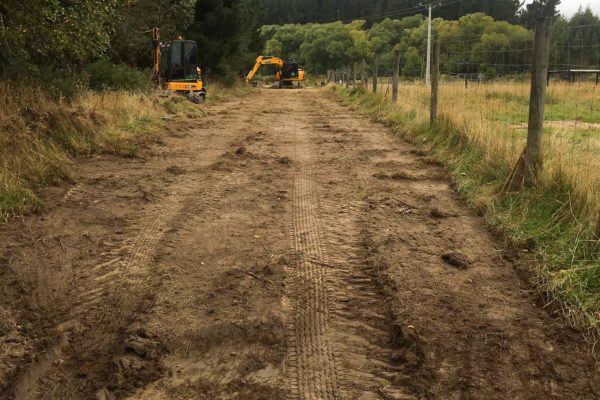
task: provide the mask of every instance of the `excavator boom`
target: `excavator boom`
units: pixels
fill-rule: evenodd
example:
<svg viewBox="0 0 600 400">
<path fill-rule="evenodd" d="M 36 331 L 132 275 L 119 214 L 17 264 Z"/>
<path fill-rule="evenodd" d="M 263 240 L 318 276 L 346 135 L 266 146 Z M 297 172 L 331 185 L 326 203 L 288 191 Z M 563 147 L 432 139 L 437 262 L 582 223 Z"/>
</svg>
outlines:
<svg viewBox="0 0 600 400">
<path fill-rule="evenodd" d="M 258 72 L 263 65 L 267 65 L 274 64 L 278 66 L 278 71 L 282 68 L 284 64 L 283 60 L 277 57 L 267 56 L 259 56 L 256 60 L 255 64 L 251 71 L 247 74 L 246 81 L 247 83 L 251 81 Z"/>
<path fill-rule="evenodd" d="M 284 83 L 290 84 L 294 81 L 301 82 L 304 78 L 304 73 L 303 69 L 299 67 L 297 63 L 287 62 L 278 57 L 268 56 L 258 56 L 252 69 L 245 78 L 247 83 L 251 82 L 260 69 L 264 65 L 277 65 L 277 70 L 275 74 L 276 80 L 280 82 L 280 86 Z"/>
</svg>

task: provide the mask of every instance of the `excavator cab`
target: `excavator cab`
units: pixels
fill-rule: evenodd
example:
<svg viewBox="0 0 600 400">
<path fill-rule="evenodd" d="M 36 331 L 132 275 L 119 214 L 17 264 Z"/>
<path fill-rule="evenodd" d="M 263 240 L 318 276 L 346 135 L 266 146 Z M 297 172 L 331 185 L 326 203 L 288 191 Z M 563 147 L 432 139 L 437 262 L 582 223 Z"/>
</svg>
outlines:
<svg viewBox="0 0 600 400">
<path fill-rule="evenodd" d="M 282 78 L 285 79 L 297 79 L 299 75 L 299 67 L 297 63 L 293 62 L 288 62 L 283 64 L 282 71 Z"/>
<path fill-rule="evenodd" d="M 176 40 L 165 43 L 160 43 L 158 29 L 155 28 L 156 32 L 153 31 L 155 51 L 154 59 L 155 79 L 156 83 L 161 89 L 187 95 L 195 102 L 201 102 L 205 99 L 206 93 L 206 89 L 200 71 L 197 60 L 197 55 L 198 51 L 196 42 L 189 40 Z"/>
<path fill-rule="evenodd" d="M 161 47 L 161 73 L 162 77 L 165 82 L 184 82 L 191 83 L 197 81 L 197 75 L 196 71 L 197 63 L 197 47 L 195 41 L 183 40 L 177 40 L 169 43 Z"/>
<path fill-rule="evenodd" d="M 300 87 L 300 83 L 304 78 L 304 72 L 297 62 L 284 62 L 281 71 L 280 86 L 293 86 L 293 82 L 297 82 L 298 87 Z"/>
</svg>

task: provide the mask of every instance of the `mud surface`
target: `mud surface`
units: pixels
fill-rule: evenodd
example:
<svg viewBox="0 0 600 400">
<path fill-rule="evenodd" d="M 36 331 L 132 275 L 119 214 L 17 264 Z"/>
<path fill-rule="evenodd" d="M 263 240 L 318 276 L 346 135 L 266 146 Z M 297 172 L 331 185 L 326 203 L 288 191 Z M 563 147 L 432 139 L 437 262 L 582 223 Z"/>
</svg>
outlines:
<svg viewBox="0 0 600 400">
<path fill-rule="evenodd" d="M 595 399 L 600 397 L 600 374 L 581 337 L 544 309 L 521 272 L 526 269 L 518 255 L 488 233 L 481 219 L 460 202 L 442 168 L 428 157 L 395 139 L 385 128 L 341 106 L 329 92 L 310 90 L 262 90 L 243 98 L 204 106 L 208 115 L 196 128 L 167 135 L 140 159 L 97 158 L 80 162 L 72 185 L 44 190 L 43 196 L 48 208 L 42 213 L 0 225 L 0 399 L 34 399 L 315 399 Z"/>
</svg>

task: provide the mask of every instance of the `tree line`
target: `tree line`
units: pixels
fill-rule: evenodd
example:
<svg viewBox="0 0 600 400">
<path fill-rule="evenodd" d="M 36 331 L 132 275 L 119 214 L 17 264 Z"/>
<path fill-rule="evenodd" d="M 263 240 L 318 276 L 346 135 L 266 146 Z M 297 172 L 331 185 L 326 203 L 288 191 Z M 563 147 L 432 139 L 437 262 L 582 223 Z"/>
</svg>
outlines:
<svg viewBox="0 0 600 400">
<path fill-rule="evenodd" d="M 422 15 L 418 14 L 398 19 L 387 18 L 369 26 L 366 21 L 357 20 L 346 24 L 341 22 L 273 25 L 266 25 L 261 28 L 261 35 L 265 43 L 264 53 L 302 62 L 309 73 L 324 74 L 329 71 L 343 69 L 365 74 L 366 68 L 375 78 L 382 67 L 388 75 L 396 67 L 404 78 L 420 77 L 424 74 L 427 43 L 428 20 Z M 533 31 L 521 25 L 497 20 L 483 13 L 476 13 L 463 16 L 454 21 L 436 17 L 432 22 L 433 38 L 441 44 L 441 71 L 450 74 L 462 74 L 475 73 L 490 77 L 522 73 L 529 70 L 533 45 Z M 580 11 L 571 18 L 555 17 L 554 35 L 551 59 L 554 68 L 592 67 L 600 65 L 600 19 L 588 9 Z"/>
<path fill-rule="evenodd" d="M 253 58 L 262 51 L 306 62 L 308 70 L 317 72 L 373 56 L 385 61 L 394 49 L 399 48 L 402 54 L 402 68 L 407 76 L 414 75 L 422 63 L 424 28 L 423 8 L 417 8 L 420 2 L 416 0 L 96 0 L 39 0 L 34 3 L 21 0 L 3 0 L 0 4 L 0 75 L 5 78 L 18 77 L 46 80 L 64 77 L 83 76 L 93 62 L 97 72 L 114 64 L 136 68 L 149 68 L 151 64 L 150 29 L 155 26 L 160 27 L 163 39 L 170 40 L 180 34 L 198 42 L 200 62 L 206 72 L 221 79 L 234 79 L 252 64 Z M 527 27 L 528 16 L 537 15 L 556 5 L 559 0 L 538 0 L 521 10 L 519 0 L 464 0 L 457 2 L 442 1 L 444 6 L 434 10 L 436 31 L 442 36 L 459 38 L 470 29 L 480 30 L 485 35 L 478 47 L 514 46 L 530 39 L 529 34 L 520 25 Z M 575 41 L 591 43 L 589 38 L 598 33 L 592 29 L 575 32 L 569 29 L 573 21 L 594 21 L 598 18 L 586 10 L 569 20 L 559 19 L 557 31 Z M 567 59 L 584 64 L 595 56 L 586 51 L 570 51 Z M 398 15 L 403 9 L 411 17 Z M 342 23 L 346 19 L 363 21 Z"/>
</svg>

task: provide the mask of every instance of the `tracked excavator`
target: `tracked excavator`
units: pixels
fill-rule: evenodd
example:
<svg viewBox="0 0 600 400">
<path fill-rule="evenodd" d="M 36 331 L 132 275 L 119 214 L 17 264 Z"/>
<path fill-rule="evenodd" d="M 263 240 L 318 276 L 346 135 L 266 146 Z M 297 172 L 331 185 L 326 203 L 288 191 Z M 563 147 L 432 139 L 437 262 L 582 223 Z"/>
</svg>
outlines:
<svg viewBox="0 0 600 400">
<path fill-rule="evenodd" d="M 201 70 L 198 65 L 197 58 L 197 45 L 195 41 L 189 40 L 185 40 L 181 37 L 173 41 L 162 43 L 160 40 L 160 28 L 152 28 L 153 48 L 153 80 L 157 88 L 164 90 L 186 95 L 193 101 L 197 103 L 204 101 L 206 94 L 206 87 L 202 78 Z"/>
<path fill-rule="evenodd" d="M 298 88 L 304 79 L 304 70 L 295 62 L 289 62 L 277 57 L 269 56 L 264 56 L 260 55 L 256 60 L 254 67 L 248 74 L 246 78 L 246 83 L 255 83 L 254 78 L 263 65 L 273 65 L 276 67 L 275 72 L 275 78 L 279 88 L 286 86 L 292 87 L 296 81 Z"/>
</svg>

